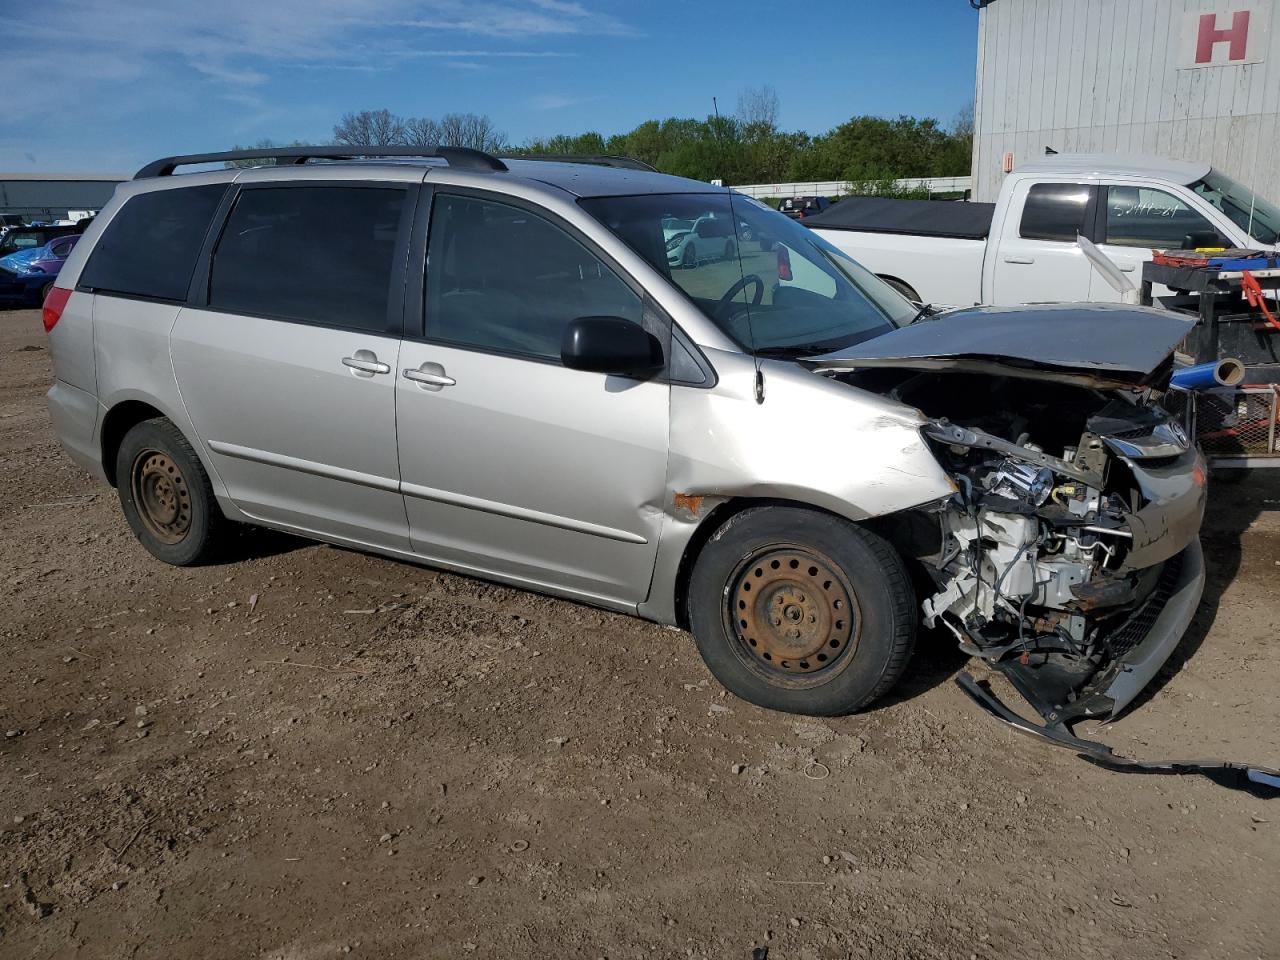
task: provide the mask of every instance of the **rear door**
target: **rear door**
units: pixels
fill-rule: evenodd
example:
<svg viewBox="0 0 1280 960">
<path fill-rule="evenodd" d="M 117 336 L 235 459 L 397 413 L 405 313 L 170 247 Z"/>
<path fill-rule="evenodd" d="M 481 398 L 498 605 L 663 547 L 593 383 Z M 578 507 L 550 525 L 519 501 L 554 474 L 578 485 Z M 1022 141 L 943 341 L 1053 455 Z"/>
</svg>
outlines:
<svg viewBox="0 0 1280 960">
<path fill-rule="evenodd" d="M 219 237 L 213 239 L 204 277 L 197 276 L 199 304 L 181 310 L 171 336 L 173 364 L 183 401 L 211 460 L 238 506 L 252 518 L 361 545 L 409 550 L 408 528 L 401 497 L 395 435 L 395 373 L 399 360 L 407 240 L 421 171 L 406 171 L 403 181 L 262 181 L 244 184 L 230 200 L 231 209 Z"/>
<path fill-rule="evenodd" d="M 1079 182 L 1033 182 L 1029 180 L 1017 185 L 1012 194 L 1008 213 L 1002 223 L 988 302 L 1001 305 L 1047 302 L 1081 301 L 1089 299 L 1092 266 L 1076 243 L 1077 236 L 1090 234 L 1097 194 L 1096 185 Z"/>
<path fill-rule="evenodd" d="M 400 357 L 397 413 L 402 483 L 414 550 L 437 561 L 615 605 L 633 605 L 647 596 L 660 530 L 666 480 L 669 386 L 662 377 L 642 381 L 566 369 L 559 360 L 565 325 L 580 316 L 617 316 L 643 325 L 670 346 L 670 329 L 608 258 L 568 224 L 514 197 L 439 189 L 432 204 L 423 313 L 406 317 L 406 338 Z"/>
</svg>

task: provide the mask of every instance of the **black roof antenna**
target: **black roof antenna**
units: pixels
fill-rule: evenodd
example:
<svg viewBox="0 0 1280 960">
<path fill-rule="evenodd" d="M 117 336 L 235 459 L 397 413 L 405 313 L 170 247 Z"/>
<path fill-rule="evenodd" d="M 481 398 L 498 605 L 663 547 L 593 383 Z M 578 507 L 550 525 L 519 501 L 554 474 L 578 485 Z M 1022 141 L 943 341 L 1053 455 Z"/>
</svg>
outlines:
<svg viewBox="0 0 1280 960">
<path fill-rule="evenodd" d="M 755 372 L 754 391 L 757 404 L 764 403 L 764 380 L 756 345 L 751 317 L 750 303 L 744 296 L 744 304 L 746 311 L 748 334 L 751 340 L 751 350 Z M 728 200 L 734 235 L 734 246 L 739 272 L 739 282 L 745 281 L 738 239 L 738 222 L 734 208 L 734 191 L 728 188 Z M 717 97 L 713 96 L 713 110 L 716 121 L 716 138 L 722 167 L 726 165 L 720 116 L 718 110 Z"/>
</svg>

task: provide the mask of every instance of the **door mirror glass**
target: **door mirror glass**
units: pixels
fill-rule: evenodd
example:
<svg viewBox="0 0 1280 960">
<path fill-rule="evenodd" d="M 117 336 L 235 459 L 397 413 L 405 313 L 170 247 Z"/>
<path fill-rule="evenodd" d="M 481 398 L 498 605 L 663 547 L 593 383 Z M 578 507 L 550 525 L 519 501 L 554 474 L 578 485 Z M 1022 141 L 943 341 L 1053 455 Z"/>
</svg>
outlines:
<svg viewBox="0 0 1280 960">
<path fill-rule="evenodd" d="M 661 370 L 664 364 L 662 348 L 658 339 L 634 322 L 619 317 L 594 316 L 575 319 L 565 328 L 561 349 L 561 359 L 564 366 L 572 369 L 645 379 Z"/>
<path fill-rule="evenodd" d="M 1209 230 L 1191 231 L 1183 238 L 1182 249 L 1189 250 L 1200 248 L 1227 247 L 1232 246 L 1222 236 L 1215 231 Z"/>
</svg>

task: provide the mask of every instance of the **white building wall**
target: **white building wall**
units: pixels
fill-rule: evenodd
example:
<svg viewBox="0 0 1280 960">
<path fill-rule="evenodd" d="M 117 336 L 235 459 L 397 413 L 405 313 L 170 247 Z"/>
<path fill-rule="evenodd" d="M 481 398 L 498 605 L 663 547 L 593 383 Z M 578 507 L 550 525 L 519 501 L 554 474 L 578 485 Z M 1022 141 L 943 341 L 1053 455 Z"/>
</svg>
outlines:
<svg viewBox="0 0 1280 960">
<path fill-rule="evenodd" d="M 1280 198 L 1280 22 L 1276 22 L 1276 0 L 994 0 L 980 12 L 973 163 L 975 200 L 994 201 L 1004 177 L 1002 165 L 1005 152 L 1012 152 L 1015 164 L 1042 156 L 1047 145 L 1060 152 L 1141 153 L 1209 162 L 1274 200 Z M 1216 14 L 1218 27 L 1230 26 L 1234 11 L 1250 10 L 1250 63 L 1189 67 L 1187 33 L 1204 13 Z M 1216 44 L 1215 60 L 1229 56 L 1229 44 Z"/>
</svg>

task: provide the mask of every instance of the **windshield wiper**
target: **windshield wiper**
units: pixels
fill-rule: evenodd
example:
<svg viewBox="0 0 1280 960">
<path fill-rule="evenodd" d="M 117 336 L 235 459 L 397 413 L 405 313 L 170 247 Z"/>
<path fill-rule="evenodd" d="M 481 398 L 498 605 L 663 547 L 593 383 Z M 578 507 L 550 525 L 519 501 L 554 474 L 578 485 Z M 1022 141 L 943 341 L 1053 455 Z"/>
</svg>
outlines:
<svg viewBox="0 0 1280 960">
<path fill-rule="evenodd" d="M 789 359 L 804 356 L 814 356 L 830 353 L 840 348 L 830 344 L 818 343 L 811 344 L 799 344 L 758 348 L 753 352 L 759 356 Z"/>
<path fill-rule="evenodd" d="M 938 311 L 936 311 L 931 303 L 924 303 L 914 316 L 911 322 L 914 323 L 922 319 L 936 315 Z"/>
</svg>

